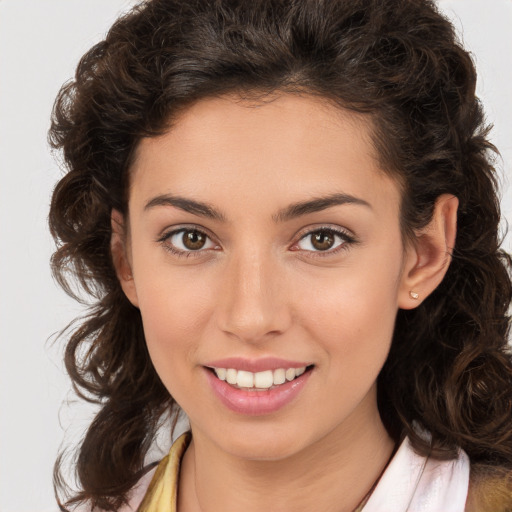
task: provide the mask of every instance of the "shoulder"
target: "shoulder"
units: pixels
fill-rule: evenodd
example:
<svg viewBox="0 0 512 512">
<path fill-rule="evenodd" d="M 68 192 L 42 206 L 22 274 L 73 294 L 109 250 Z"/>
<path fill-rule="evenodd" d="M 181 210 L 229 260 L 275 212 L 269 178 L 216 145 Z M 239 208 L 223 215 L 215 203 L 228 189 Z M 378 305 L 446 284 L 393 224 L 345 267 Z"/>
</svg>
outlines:
<svg viewBox="0 0 512 512">
<path fill-rule="evenodd" d="M 159 464 L 144 476 L 133 489 L 130 494 L 128 503 L 116 512 L 131 512 L 168 510 L 168 505 L 176 502 L 176 497 L 179 471 L 182 457 L 190 442 L 191 438 L 190 432 L 185 432 L 174 441 L 168 454 L 161 460 Z"/>
<path fill-rule="evenodd" d="M 364 512 L 374 512 L 406 510 L 417 512 L 463 512 L 467 496 L 470 470 L 469 459 L 466 453 L 460 449 L 456 458 L 447 460 L 440 460 L 417 453 L 413 448 L 408 438 L 405 438 L 380 480 L 364 508 Z"/>
<path fill-rule="evenodd" d="M 162 487 L 169 488 L 171 494 L 176 492 L 176 487 L 181 458 L 187 447 L 191 438 L 190 432 L 185 432 L 174 441 L 168 454 L 155 464 L 140 478 L 136 484 L 127 495 L 125 504 L 116 510 L 116 512 L 137 512 L 148 509 L 155 510 L 161 510 L 155 500 L 155 494 L 157 498 L 162 494 Z M 73 510 L 73 512 L 107 512 L 96 508 L 92 509 L 90 504 L 85 504 Z"/>
<path fill-rule="evenodd" d="M 156 469 L 155 467 L 147 473 L 140 479 L 136 485 L 131 491 L 128 498 L 128 503 L 118 510 L 118 512 L 136 512 L 145 496 L 150 484 L 153 479 Z"/>
<path fill-rule="evenodd" d="M 512 470 L 509 468 L 484 465 L 478 464 L 473 464 L 471 468 L 468 496 L 465 512 L 512 512 Z"/>
</svg>

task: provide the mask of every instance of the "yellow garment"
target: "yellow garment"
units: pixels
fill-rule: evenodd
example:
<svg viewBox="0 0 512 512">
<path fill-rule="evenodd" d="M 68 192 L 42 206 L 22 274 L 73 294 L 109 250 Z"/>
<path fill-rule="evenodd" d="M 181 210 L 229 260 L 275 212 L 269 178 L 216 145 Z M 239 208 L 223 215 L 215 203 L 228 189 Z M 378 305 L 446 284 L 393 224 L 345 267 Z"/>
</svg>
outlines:
<svg viewBox="0 0 512 512">
<path fill-rule="evenodd" d="M 466 512 L 512 512 L 512 473 L 508 468 L 487 466 L 482 464 L 475 464 L 472 469 Z"/>
<path fill-rule="evenodd" d="M 181 436 L 174 442 L 168 455 L 162 459 L 157 468 L 143 500 L 138 509 L 138 512 L 176 512 L 177 504 L 177 495 L 179 472 L 181 460 L 191 440 L 191 434 L 188 432 Z"/>
<path fill-rule="evenodd" d="M 174 442 L 168 455 L 162 459 L 157 468 L 142 502 L 136 512 L 176 512 L 177 506 L 177 494 L 181 459 L 191 441 L 191 433 L 187 432 L 181 436 Z M 474 466 L 472 470 L 472 481 L 465 512 L 512 512 L 512 473 L 504 468 L 490 468 Z M 354 512 L 362 512 L 370 496 L 367 496 Z"/>
<path fill-rule="evenodd" d="M 191 434 L 188 432 L 181 436 L 174 442 L 168 455 L 161 460 L 152 479 L 144 498 L 137 511 L 138 512 L 176 512 L 177 506 L 177 495 L 180 465 L 182 457 L 186 450 L 191 440 Z M 367 497 L 353 512 L 361 512 L 368 498 Z"/>
</svg>

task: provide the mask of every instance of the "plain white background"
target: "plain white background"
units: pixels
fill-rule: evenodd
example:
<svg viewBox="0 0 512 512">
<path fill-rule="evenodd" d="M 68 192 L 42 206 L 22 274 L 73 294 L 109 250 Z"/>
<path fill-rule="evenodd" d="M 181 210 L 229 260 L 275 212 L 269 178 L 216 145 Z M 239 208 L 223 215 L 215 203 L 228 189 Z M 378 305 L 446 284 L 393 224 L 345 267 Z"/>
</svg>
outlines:
<svg viewBox="0 0 512 512">
<path fill-rule="evenodd" d="M 50 193 L 60 175 L 58 165 L 49 153 L 46 137 L 52 103 L 61 84 L 71 77 L 80 56 L 102 37 L 119 13 L 133 5 L 134 0 L 0 0 L 0 512 L 34 512 L 57 511 L 52 488 L 52 465 L 68 426 L 67 440 L 76 439 L 88 419 L 90 408 L 75 402 L 62 406 L 63 401 L 73 399 L 62 365 L 62 343 L 52 344 L 55 334 L 82 311 L 52 281 L 48 264 L 53 244 L 46 225 Z M 494 122 L 493 141 L 502 153 L 501 171 L 504 178 L 503 212 L 512 224 L 512 188 L 506 181 L 512 181 L 512 100 L 509 92 L 512 82 L 512 63 L 510 57 L 512 46 L 512 0 L 438 0 L 441 6 L 454 21 L 468 49 L 473 52 L 479 72 L 478 90 L 490 120 Z M 505 245 L 512 250 L 512 239 L 510 235 Z"/>
</svg>

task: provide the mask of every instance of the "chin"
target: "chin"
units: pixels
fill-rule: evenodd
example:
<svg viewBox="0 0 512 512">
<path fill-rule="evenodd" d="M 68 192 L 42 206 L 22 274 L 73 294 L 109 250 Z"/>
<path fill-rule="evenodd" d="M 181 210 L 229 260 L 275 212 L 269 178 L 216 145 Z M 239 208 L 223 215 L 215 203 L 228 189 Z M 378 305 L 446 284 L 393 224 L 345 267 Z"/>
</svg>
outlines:
<svg viewBox="0 0 512 512">
<path fill-rule="evenodd" d="M 238 458 L 255 461 L 277 461 L 286 459 L 294 456 L 308 448 L 315 441 L 307 437 L 302 429 L 293 430 L 290 426 L 278 425 L 269 425 L 263 426 L 261 423 L 252 425 L 248 428 L 242 428 L 237 431 L 233 428 L 229 429 L 220 436 L 216 435 L 212 439 L 222 451 Z"/>
</svg>

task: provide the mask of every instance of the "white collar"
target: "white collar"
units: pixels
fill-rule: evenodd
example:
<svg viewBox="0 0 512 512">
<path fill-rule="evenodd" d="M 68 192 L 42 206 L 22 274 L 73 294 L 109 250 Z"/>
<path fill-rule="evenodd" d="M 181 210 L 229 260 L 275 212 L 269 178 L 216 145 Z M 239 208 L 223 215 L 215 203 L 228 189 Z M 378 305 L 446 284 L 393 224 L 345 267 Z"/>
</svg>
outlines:
<svg viewBox="0 0 512 512">
<path fill-rule="evenodd" d="M 443 461 L 418 455 L 413 450 L 407 437 L 402 443 L 363 509 L 363 512 L 464 512 L 468 489 L 470 465 L 468 455 L 460 449 L 456 459 Z"/>
</svg>

